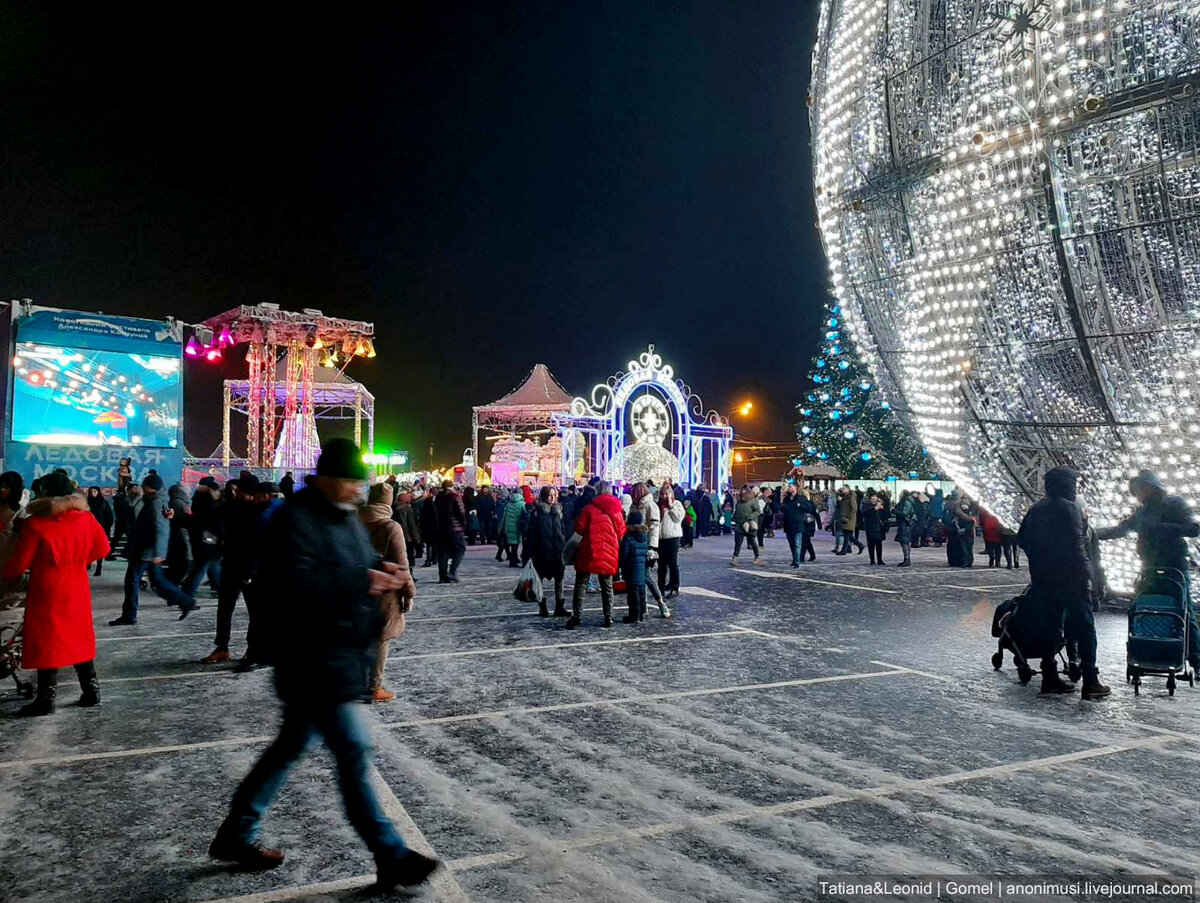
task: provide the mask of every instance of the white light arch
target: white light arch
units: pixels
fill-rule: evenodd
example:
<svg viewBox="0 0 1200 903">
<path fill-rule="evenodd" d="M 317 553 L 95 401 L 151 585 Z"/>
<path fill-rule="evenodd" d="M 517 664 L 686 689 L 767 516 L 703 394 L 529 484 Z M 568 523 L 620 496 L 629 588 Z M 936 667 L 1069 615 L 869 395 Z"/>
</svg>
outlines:
<svg viewBox="0 0 1200 903">
<path fill-rule="evenodd" d="M 730 480 L 732 431 L 727 421 L 714 411 L 705 412 L 702 402 L 650 346 L 635 360 L 630 361 L 627 370 L 594 387 L 589 398 L 575 397 L 568 414 L 555 414 L 553 418 L 556 430 L 562 439 L 564 476 L 568 479 L 590 473 L 621 482 L 624 476 L 615 469 L 620 463 L 624 449 L 634 445 L 632 427 L 627 421 L 627 409 L 639 388 L 653 389 L 670 415 L 672 423 L 669 450 L 678 461 L 678 473 L 671 479 L 688 486 L 726 487 Z"/>
</svg>

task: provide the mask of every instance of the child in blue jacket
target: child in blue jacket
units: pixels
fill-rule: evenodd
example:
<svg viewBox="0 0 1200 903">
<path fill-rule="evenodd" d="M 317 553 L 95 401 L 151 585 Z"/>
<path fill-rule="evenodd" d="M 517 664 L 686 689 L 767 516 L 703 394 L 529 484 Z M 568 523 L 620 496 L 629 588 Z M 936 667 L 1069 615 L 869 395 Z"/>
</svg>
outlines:
<svg viewBox="0 0 1200 903">
<path fill-rule="evenodd" d="M 625 623 L 634 623 L 645 620 L 646 606 L 646 562 L 648 551 L 649 533 L 640 510 L 634 507 L 626 518 L 626 535 L 622 540 L 620 555 L 621 571 L 626 583 L 626 591 L 629 614 L 621 620 Z"/>
</svg>

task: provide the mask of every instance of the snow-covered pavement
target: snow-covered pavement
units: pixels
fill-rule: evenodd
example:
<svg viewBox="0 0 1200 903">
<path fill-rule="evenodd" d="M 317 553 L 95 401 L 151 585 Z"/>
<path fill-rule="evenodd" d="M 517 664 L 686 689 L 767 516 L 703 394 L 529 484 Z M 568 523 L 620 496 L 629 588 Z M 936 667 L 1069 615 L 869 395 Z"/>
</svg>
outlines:
<svg viewBox="0 0 1200 903">
<path fill-rule="evenodd" d="M 622 625 L 601 629 L 599 596 L 588 596 L 583 629 L 571 632 L 510 596 L 515 576 L 482 548 L 469 552 L 457 587 L 436 586 L 436 570 L 419 569 L 418 607 L 393 649 L 386 682 L 398 700 L 368 709 L 377 751 L 376 787 L 410 843 L 435 850 L 448 864 L 425 898 L 450 901 L 771 901 L 815 899 L 819 873 L 1198 873 L 1200 690 L 1182 689 L 1171 699 L 1152 678 L 1137 699 L 1123 681 L 1125 618 L 1111 611 L 1099 615 L 1102 675 L 1114 686 L 1112 699 L 1045 698 L 990 666 L 992 608 L 1021 586 L 1025 571 L 949 570 L 937 550 L 919 550 L 912 570 L 868 566 L 865 557 L 831 559 L 827 537 L 818 537 L 818 562 L 791 571 L 780 533 L 762 566 L 728 567 L 729 539 L 712 537 L 681 553 L 684 589 L 671 620 Z M 52 718 L 16 720 L 14 696 L 0 701 L 0 899 L 17 901 L 253 901 L 360 898 L 373 876 L 371 859 L 344 818 L 329 755 L 317 748 L 293 774 L 266 822 L 263 841 L 287 851 L 283 868 L 255 876 L 208 861 L 205 849 L 236 785 L 272 735 L 279 712 L 268 671 L 242 675 L 197 664 L 211 648 L 215 600 L 183 622 L 149 592 L 136 628 L 111 628 L 122 570 L 114 563 L 94 584 L 103 706 L 80 710 L 70 670 L 60 675 L 59 710 Z M 240 608 L 235 621 L 235 657 L 246 625 Z"/>
</svg>

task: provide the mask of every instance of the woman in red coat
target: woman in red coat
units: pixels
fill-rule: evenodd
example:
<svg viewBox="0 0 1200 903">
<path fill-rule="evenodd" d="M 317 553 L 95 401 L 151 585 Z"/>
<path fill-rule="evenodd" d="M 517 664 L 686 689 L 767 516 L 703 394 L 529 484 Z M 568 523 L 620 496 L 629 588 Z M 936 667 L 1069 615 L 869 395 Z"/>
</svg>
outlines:
<svg viewBox="0 0 1200 903">
<path fill-rule="evenodd" d="M 574 629 L 580 626 L 583 601 L 589 574 L 597 575 L 601 591 L 605 628 L 612 627 L 613 580 L 618 571 L 620 542 L 625 533 L 624 512 L 620 500 L 611 494 L 611 484 L 603 480 L 596 485 L 596 497 L 580 511 L 574 526 L 575 532 L 582 536 L 575 562 L 576 577 L 573 592 L 573 613 L 566 623 L 566 629 Z"/>
<path fill-rule="evenodd" d="M 21 523 L 15 547 L 0 576 L 9 581 L 30 570 L 23 634 L 23 668 L 37 670 L 37 697 L 19 711 L 22 716 L 53 714 L 59 667 L 74 666 L 82 688 L 81 706 L 94 706 L 100 703 L 99 687 L 94 666 L 95 646 L 88 566 L 109 554 L 110 546 L 102 528 L 89 511 L 85 498 L 77 493 L 65 475 L 52 474 L 40 479 L 41 496 L 28 506 L 29 517 Z"/>
<path fill-rule="evenodd" d="M 988 557 L 988 567 L 999 567 L 1003 543 L 1002 524 L 991 512 L 981 509 L 980 517 L 985 547 Z"/>
</svg>

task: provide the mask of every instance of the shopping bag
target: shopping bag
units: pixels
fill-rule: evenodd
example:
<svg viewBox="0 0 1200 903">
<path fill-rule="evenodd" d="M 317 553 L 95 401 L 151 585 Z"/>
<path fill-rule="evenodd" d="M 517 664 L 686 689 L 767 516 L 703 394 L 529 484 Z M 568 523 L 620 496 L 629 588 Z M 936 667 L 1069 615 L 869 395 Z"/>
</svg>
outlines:
<svg viewBox="0 0 1200 903">
<path fill-rule="evenodd" d="M 532 601 L 539 601 L 541 594 L 541 582 L 531 560 L 524 565 L 519 576 L 518 582 L 513 592 L 514 599 L 523 602 Z"/>
</svg>

